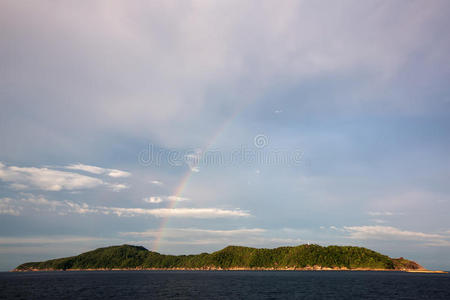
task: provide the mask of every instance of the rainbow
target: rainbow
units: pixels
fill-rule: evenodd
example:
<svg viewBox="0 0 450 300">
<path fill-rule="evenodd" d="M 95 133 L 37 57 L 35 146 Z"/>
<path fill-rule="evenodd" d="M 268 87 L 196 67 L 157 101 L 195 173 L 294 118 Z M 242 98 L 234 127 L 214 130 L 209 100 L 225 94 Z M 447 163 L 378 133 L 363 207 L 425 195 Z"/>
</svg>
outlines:
<svg viewBox="0 0 450 300">
<path fill-rule="evenodd" d="M 153 242 L 152 249 L 154 251 L 158 251 L 162 237 L 163 239 L 164 230 L 166 227 L 169 220 L 169 216 L 165 216 L 167 217 L 162 217 L 162 219 L 160 223 L 159 228 L 157 231 L 156 237 Z M 174 193 L 173 194 L 177 197 L 181 195 L 190 177 L 193 172 L 189 169 L 183 176 Z M 175 208 L 177 202 L 176 199 L 170 198 L 174 200 L 169 200 L 169 204 L 168 204 L 167 208 L 171 209 Z"/>
<path fill-rule="evenodd" d="M 240 109 L 235 110 L 233 114 L 221 124 L 221 126 L 216 130 L 212 136 L 201 150 L 200 155 L 206 152 L 212 145 L 220 135 L 237 116 L 244 109 L 241 104 Z M 193 172 L 190 168 L 182 177 L 179 183 L 172 194 L 177 197 L 174 197 L 172 198 L 166 208 L 172 209 L 176 207 L 177 202 L 175 198 L 178 197 L 181 197 L 184 190 Z M 165 216 L 167 217 L 162 217 L 156 236 L 153 242 L 152 249 L 154 251 L 158 251 L 166 228 L 169 220 L 169 216 Z"/>
</svg>

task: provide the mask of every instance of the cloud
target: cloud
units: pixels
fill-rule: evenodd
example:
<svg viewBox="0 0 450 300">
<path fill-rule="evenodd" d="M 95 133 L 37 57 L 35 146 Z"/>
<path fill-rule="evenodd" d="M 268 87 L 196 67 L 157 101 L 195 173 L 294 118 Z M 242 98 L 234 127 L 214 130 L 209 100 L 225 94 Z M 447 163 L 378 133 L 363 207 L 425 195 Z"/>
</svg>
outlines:
<svg viewBox="0 0 450 300">
<path fill-rule="evenodd" d="M 136 208 L 111 207 L 103 206 L 90 206 L 85 203 L 79 204 L 69 201 L 64 201 L 70 208 L 70 212 L 82 214 L 93 213 L 105 214 L 106 215 L 113 214 L 119 216 L 129 217 L 138 216 L 172 217 L 197 218 L 207 219 L 209 218 L 232 217 L 246 217 L 251 215 L 248 212 L 240 210 L 230 210 L 214 208 L 160 208 L 156 209 Z"/>
<path fill-rule="evenodd" d="M 99 175 L 105 172 L 105 169 L 100 167 L 93 166 L 81 164 L 73 164 L 65 167 L 66 169 L 75 170 L 79 170 L 95 174 Z"/>
<path fill-rule="evenodd" d="M 97 207 L 102 213 L 107 214 L 115 214 L 119 216 L 126 216 L 149 215 L 157 217 L 175 217 L 196 218 L 207 219 L 211 218 L 232 217 L 247 217 L 251 215 L 248 212 L 240 210 L 230 210 L 214 208 L 160 208 L 156 209 L 134 208 L 105 207 L 104 207 Z"/>
<path fill-rule="evenodd" d="M 69 201 L 65 201 L 65 203 L 69 209 L 67 212 L 63 212 L 63 213 L 72 212 L 72 213 L 85 214 L 99 213 L 103 211 L 100 210 L 95 208 L 91 208 L 88 204 L 84 203 L 82 203 L 80 204 Z"/>
<path fill-rule="evenodd" d="M 184 155 L 184 161 L 190 169 L 191 171 L 196 173 L 200 172 L 200 170 L 198 166 L 202 157 L 202 151 L 199 149 L 198 149 L 191 153 L 189 153 Z"/>
<path fill-rule="evenodd" d="M 369 211 L 368 214 L 372 216 L 393 216 L 394 214 L 394 213 L 387 211 L 375 212 Z"/>
<path fill-rule="evenodd" d="M 100 179 L 75 173 L 49 169 L 45 168 L 28 167 L 6 166 L 3 163 L 0 167 L 0 179 L 6 182 L 11 182 L 14 188 L 20 187 L 21 189 L 30 188 L 34 188 L 49 191 L 72 190 L 94 188 L 102 185 L 105 183 Z"/>
<path fill-rule="evenodd" d="M 55 201 L 49 200 L 40 195 L 36 196 L 32 194 L 24 194 L 21 199 L 16 200 L 9 198 L 4 198 L 0 199 L 0 209 L 3 214 L 19 215 L 22 210 L 29 208 L 40 211 L 40 207 L 49 207 L 48 211 L 55 212 L 64 215 L 69 213 L 84 214 L 95 214 L 114 215 L 127 217 L 140 216 L 169 217 L 201 218 L 203 219 L 233 217 L 246 217 L 251 215 L 248 212 L 237 209 L 233 210 L 214 208 L 160 208 L 156 209 L 138 208 L 111 207 L 105 206 L 92 206 L 86 203 L 79 203 L 67 200 L 61 201 Z M 157 197 L 150 200 L 148 201 L 158 201 Z"/>
<path fill-rule="evenodd" d="M 132 174 L 131 173 L 124 171 L 119 170 L 109 169 L 107 175 L 114 178 L 127 177 L 128 177 Z"/>
<path fill-rule="evenodd" d="M 129 187 L 128 185 L 119 183 L 108 183 L 110 184 L 106 184 L 115 192 L 118 192 L 125 189 L 128 189 Z"/>
<path fill-rule="evenodd" d="M 149 182 L 152 183 L 152 184 L 160 186 L 163 185 L 163 182 L 157 180 L 153 180 Z"/>
<path fill-rule="evenodd" d="M 24 215 L 28 213 L 35 213 L 35 211 L 43 212 L 41 211 L 56 212 L 59 214 L 66 214 L 75 207 L 78 205 L 70 201 L 61 201 L 49 200 L 42 195 L 36 195 L 29 193 L 20 193 L 21 197 L 17 199 L 9 198 L 4 198 L 0 199 L 0 210 L 5 214 L 20 215 Z"/>
<path fill-rule="evenodd" d="M 4 197 L 6 198 L 0 198 L 0 214 L 8 215 L 19 216 L 21 213 L 22 207 L 18 206 L 12 205 L 13 200 L 10 198 Z"/>
<path fill-rule="evenodd" d="M 78 163 L 79 164 L 72 164 L 65 167 L 67 169 L 74 170 L 78 170 L 82 171 L 99 175 L 101 174 L 105 174 L 108 176 L 115 178 L 126 177 L 130 177 L 131 173 L 124 171 L 116 169 L 111 169 L 94 166 L 82 164 Z"/>
<path fill-rule="evenodd" d="M 364 240 L 372 239 L 381 240 L 428 240 L 443 239 L 446 237 L 444 235 L 419 232 L 403 230 L 393 227 L 389 226 L 344 226 L 344 230 L 349 233 L 349 238 L 353 239 Z"/>
<path fill-rule="evenodd" d="M 194 167 L 190 167 L 191 171 L 196 173 L 200 172 L 200 169 L 198 167 L 192 166 Z"/>
<path fill-rule="evenodd" d="M 0 179 L 6 182 L 10 182 L 10 187 L 17 190 L 34 189 L 39 189 L 47 191 L 75 190 L 95 188 L 101 186 L 106 186 L 117 192 L 130 187 L 122 183 L 112 183 L 106 182 L 101 179 L 72 172 L 57 170 L 46 168 L 28 167 L 6 166 L 2 163 L 0 166 Z M 94 174 L 105 173 L 112 177 L 124 177 L 129 176 L 123 173 L 131 174 L 130 173 L 118 170 L 110 169 L 104 169 L 92 166 L 82 165 L 74 165 L 74 168 L 67 167 L 70 169 L 87 171 Z"/>
<path fill-rule="evenodd" d="M 34 213 L 34 211 L 41 211 L 55 212 L 61 215 L 65 215 L 69 213 L 76 213 L 80 214 L 93 213 L 97 213 L 98 210 L 91 208 L 85 203 L 79 204 L 68 200 L 62 201 L 49 200 L 42 195 L 36 195 L 29 193 L 21 193 L 22 197 L 17 199 L 7 198 L 0 199 L 0 209 L 3 203 L 8 205 L 8 209 L 16 215 L 30 213 Z"/>
<path fill-rule="evenodd" d="M 163 202 L 163 199 L 161 197 L 151 196 L 153 197 L 149 197 L 143 198 L 143 201 L 149 203 L 159 203 Z"/>
<path fill-rule="evenodd" d="M 31 204 L 35 206 L 45 206 L 49 207 L 51 211 L 56 211 L 57 207 L 61 207 L 65 205 L 63 202 L 51 200 L 46 199 L 45 197 L 41 195 L 37 195 L 26 193 L 22 193 L 22 198 L 20 199 L 23 203 L 27 204 Z"/>
<path fill-rule="evenodd" d="M 155 196 L 147 197 L 143 198 L 143 201 L 149 203 L 154 203 L 152 204 L 168 201 L 177 202 L 186 201 L 190 200 L 190 199 L 186 197 L 182 197 L 174 195 L 170 195 L 172 196 Z"/>
</svg>

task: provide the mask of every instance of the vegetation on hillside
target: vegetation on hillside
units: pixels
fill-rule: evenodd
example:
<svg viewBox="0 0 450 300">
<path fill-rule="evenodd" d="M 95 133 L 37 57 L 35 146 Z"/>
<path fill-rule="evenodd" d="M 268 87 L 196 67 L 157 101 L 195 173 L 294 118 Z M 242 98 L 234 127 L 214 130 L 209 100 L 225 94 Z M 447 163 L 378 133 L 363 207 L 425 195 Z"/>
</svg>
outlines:
<svg viewBox="0 0 450 300">
<path fill-rule="evenodd" d="M 415 263 L 405 259 L 394 259 L 366 248 L 346 246 L 332 246 L 324 247 L 317 245 L 301 245 L 293 247 L 281 247 L 273 249 L 260 249 L 238 246 L 229 246 L 219 251 L 210 254 L 206 253 L 195 255 L 163 255 L 140 246 L 123 245 L 101 248 L 71 257 L 56 259 L 40 262 L 28 262 L 17 267 L 16 271 L 35 270 L 58 270 L 81 269 L 147 269 L 154 268 L 169 269 L 173 268 L 202 269 L 224 269 L 241 268 L 256 269 L 265 268 L 270 269 L 303 268 L 317 266 L 325 268 L 343 268 L 354 269 L 358 268 L 377 269 L 413 269 L 421 267 Z"/>
</svg>

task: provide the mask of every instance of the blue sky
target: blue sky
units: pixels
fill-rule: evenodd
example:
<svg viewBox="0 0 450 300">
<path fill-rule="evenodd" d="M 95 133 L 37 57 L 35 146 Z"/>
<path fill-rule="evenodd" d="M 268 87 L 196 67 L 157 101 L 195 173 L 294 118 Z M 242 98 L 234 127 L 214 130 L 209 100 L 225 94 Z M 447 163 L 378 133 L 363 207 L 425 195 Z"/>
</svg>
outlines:
<svg viewBox="0 0 450 300">
<path fill-rule="evenodd" d="M 8 270 L 23 262 L 72 255 L 102 246 L 127 243 L 138 244 L 160 252 L 175 254 L 214 251 L 231 244 L 264 247 L 309 243 L 366 246 L 393 257 L 404 256 L 431 268 L 450 269 L 449 175 L 450 127 L 450 39 L 448 33 L 449 1 L 296 1 L 150 2 L 68 1 L 63 3 L 2 1 L 0 14 L 0 270 Z"/>
</svg>

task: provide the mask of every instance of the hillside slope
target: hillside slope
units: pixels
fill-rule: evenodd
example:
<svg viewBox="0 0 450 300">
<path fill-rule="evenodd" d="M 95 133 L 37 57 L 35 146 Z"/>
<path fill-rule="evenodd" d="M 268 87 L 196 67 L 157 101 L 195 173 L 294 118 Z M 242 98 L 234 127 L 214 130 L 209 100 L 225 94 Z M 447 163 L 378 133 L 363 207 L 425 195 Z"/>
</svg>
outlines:
<svg viewBox="0 0 450 300">
<path fill-rule="evenodd" d="M 425 270 L 418 263 L 402 258 L 394 259 L 366 248 L 347 246 L 332 246 L 324 247 L 317 245 L 301 245 L 293 247 L 281 247 L 273 249 L 261 249 L 238 246 L 229 246 L 216 252 L 193 255 L 165 255 L 148 250 L 142 246 L 123 245 L 101 248 L 81 254 L 77 256 L 49 260 L 41 262 L 30 262 L 19 265 L 14 271 L 64 270 L 121 269 L 211 269 L 215 270 L 227 269 L 348 269 L 395 270 Z"/>
</svg>

